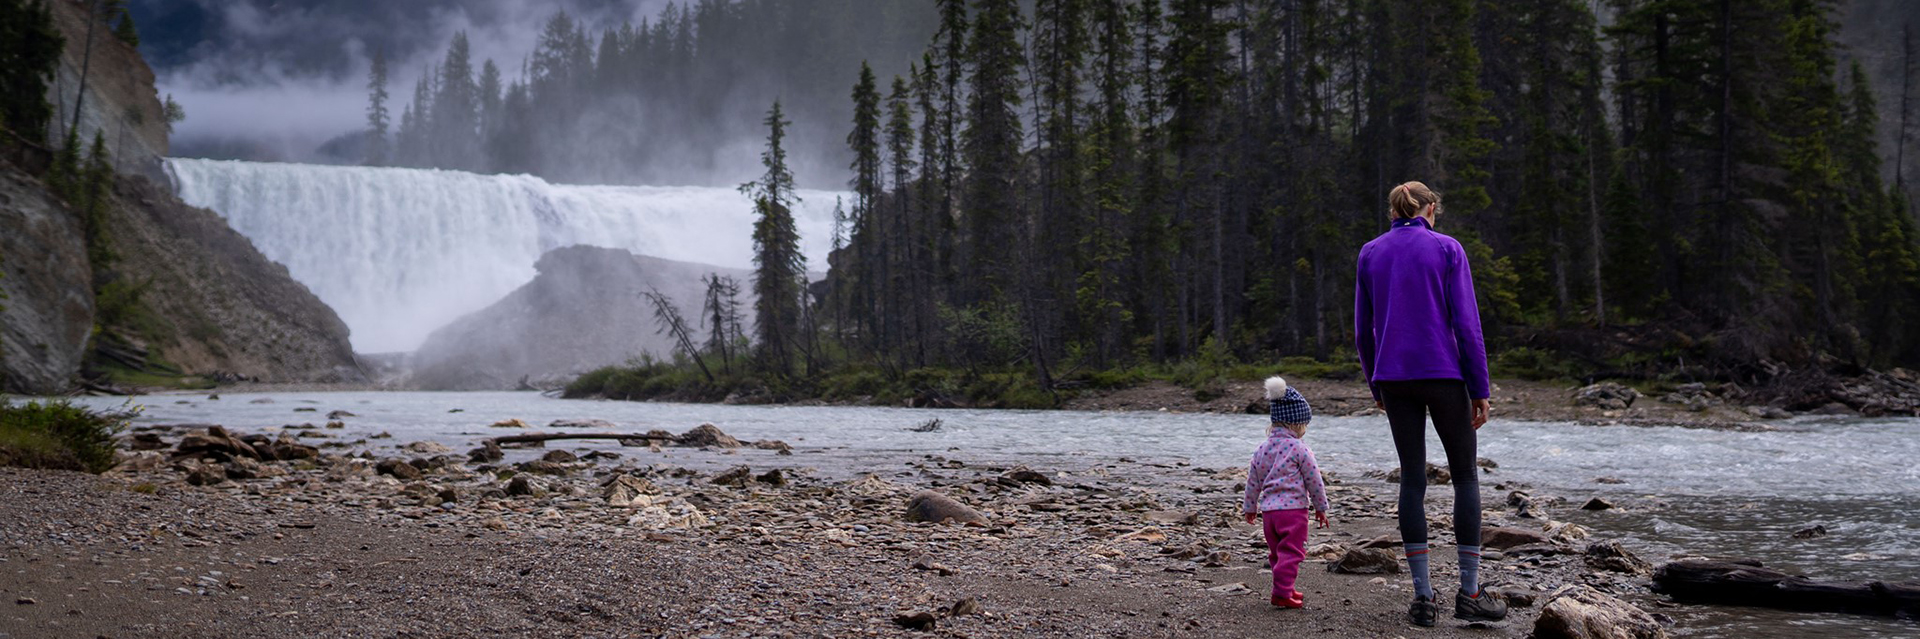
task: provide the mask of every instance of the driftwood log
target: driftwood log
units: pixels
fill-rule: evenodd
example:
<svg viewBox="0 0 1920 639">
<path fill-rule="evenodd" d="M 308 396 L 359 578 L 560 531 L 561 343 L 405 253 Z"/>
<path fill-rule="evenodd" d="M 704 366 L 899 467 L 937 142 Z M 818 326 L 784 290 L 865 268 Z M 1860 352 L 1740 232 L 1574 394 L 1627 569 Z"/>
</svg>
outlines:
<svg viewBox="0 0 1920 639">
<path fill-rule="evenodd" d="M 538 444 L 555 440 L 615 440 L 635 443 L 643 446 L 655 442 L 664 444 L 678 441 L 678 437 L 661 438 L 657 437 L 650 437 L 643 433 L 531 433 L 497 437 L 490 440 L 499 445 L 530 444 Z"/>
<path fill-rule="evenodd" d="M 1778 609 L 1876 615 L 1900 615 L 1920 617 L 1920 583 L 1891 583 L 1879 581 L 1818 581 L 1768 568 L 1753 560 L 1708 561 L 1704 560 L 1685 560 L 1661 565 L 1653 574 L 1653 590 L 1684 602 L 1752 606 Z"/>
</svg>

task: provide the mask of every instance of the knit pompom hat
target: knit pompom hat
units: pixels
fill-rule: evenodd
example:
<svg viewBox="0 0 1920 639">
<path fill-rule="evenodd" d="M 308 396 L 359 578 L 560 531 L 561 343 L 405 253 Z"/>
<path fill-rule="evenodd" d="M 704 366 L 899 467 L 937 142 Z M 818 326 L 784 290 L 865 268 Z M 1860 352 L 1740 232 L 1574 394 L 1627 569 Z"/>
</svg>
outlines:
<svg viewBox="0 0 1920 639">
<path fill-rule="evenodd" d="M 1306 424 L 1311 421 L 1312 412 L 1308 403 L 1298 391 L 1288 386 L 1283 378 L 1276 376 L 1267 379 L 1265 383 L 1266 397 L 1269 401 L 1271 422 L 1281 424 Z"/>
</svg>

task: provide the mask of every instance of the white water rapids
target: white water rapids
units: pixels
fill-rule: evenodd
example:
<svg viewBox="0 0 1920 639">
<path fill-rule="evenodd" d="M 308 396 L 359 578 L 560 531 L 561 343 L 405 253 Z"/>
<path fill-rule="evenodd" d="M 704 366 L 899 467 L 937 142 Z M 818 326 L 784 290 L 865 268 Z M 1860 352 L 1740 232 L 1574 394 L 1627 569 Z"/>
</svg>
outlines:
<svg viewBox="0 0 1920 639">
<path fill-rule="evenodd" d="M 463 315 L 491 304 L 534 277 L 534 262 L 547 250 L 577 244 L 625 249 L 649 256 L 735 268 L 751 268 L 753 210 L 749 200 L 734 189 L 717 187 L 585 186 L 553 184 L 529 175 L 483 175 L 452 171 L 181 159 L 169 159 L 166 165 L 179 195 L 185 202 L 217 211 L 267 257 L 282 264 L 347 322 L 357 352 L 411 352 L 434 330 Z M 837 192 L 802 191 L 795 215 L 810 270 L 825 270 Z"/>
</svg>

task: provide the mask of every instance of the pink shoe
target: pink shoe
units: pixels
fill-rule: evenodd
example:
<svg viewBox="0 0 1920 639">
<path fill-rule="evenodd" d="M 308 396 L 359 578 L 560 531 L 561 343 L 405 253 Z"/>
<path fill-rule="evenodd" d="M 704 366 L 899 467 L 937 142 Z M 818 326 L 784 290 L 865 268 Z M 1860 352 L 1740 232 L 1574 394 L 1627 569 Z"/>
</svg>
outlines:
<svg viewBox="0 0 1920 639">
<path fill-rule="evenodd" d="M 1290 609 L 1299 609 L 1304 607 L 1304 594 L 1294 590 L 1289 597 L 1284 599 L 1276 596 L 1270 598 L 1271 605 L 1277 608 Z"/>
</svg>

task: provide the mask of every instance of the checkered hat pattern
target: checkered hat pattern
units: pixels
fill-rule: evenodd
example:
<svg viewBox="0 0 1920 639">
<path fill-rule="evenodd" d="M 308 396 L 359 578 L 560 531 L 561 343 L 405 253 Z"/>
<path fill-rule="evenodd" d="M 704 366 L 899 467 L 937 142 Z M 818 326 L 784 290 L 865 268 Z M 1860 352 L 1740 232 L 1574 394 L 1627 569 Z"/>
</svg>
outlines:
<svg viewBox="0 0 1920 639">
<path fill-rule="evenodd" d="M 1296 424 L 1310 423 L 1312 415 L 1311 409 L 1302 395 L 1288 385 L 1284 379 L 1278 376 L 1269 378 L 1265 382 L 1265 396 L 1269 400 L 1271 421 L 1275 423 Z"/>
</svg>

